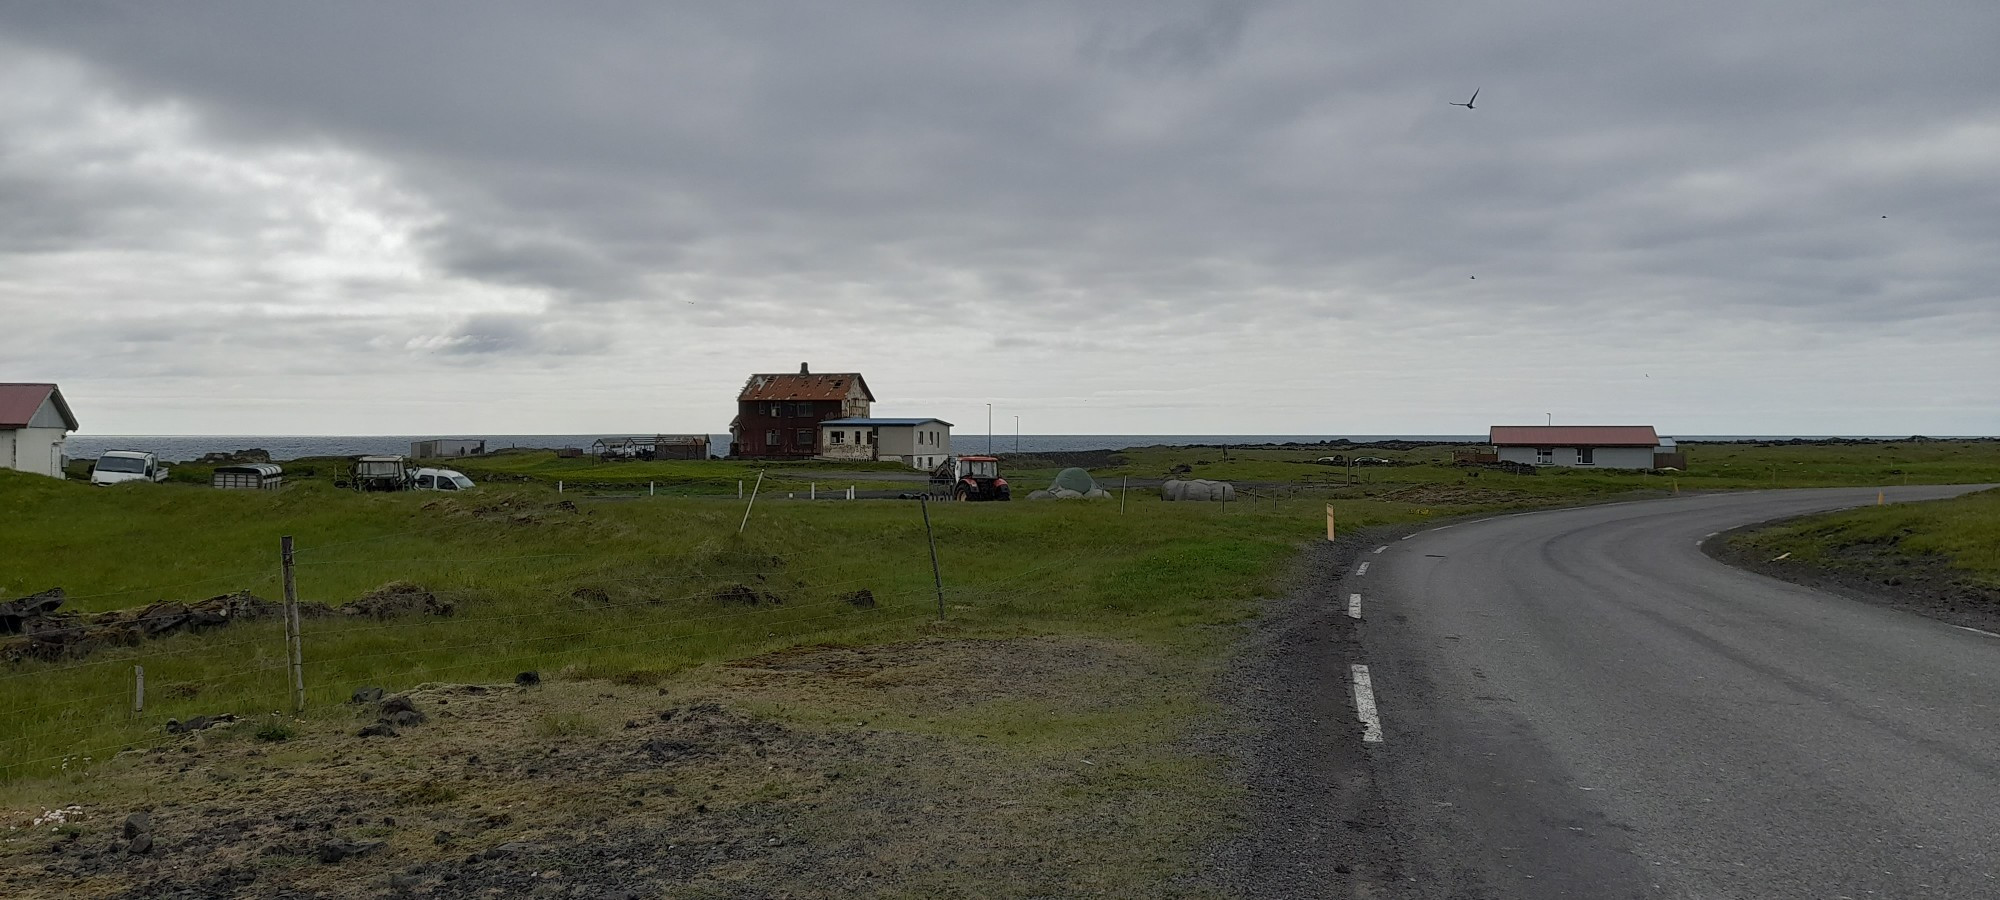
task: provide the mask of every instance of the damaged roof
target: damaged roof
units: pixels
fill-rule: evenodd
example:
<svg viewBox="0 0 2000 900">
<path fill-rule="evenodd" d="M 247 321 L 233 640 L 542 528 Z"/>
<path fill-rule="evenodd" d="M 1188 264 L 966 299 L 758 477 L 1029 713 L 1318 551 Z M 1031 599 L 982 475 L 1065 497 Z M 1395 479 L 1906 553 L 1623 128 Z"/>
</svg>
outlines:
<svg viewBox="0 0 2000 900">
<path fill-rule="evenodd" d="M 848 398 L 851 390 L 858 386 L 861 398 L 873 403 L 874 399 L 860 373 L 785 374 L 757 374 L 750 376 L 739 396 L 739 402 L 843 400 Z"/>
</svg>

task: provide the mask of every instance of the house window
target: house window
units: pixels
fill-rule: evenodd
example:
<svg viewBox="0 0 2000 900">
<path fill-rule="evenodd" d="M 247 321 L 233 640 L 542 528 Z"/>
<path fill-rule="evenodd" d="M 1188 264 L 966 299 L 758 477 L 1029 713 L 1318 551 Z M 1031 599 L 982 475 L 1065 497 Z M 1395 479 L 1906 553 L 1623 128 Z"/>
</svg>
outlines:
<svg viewBox="0 0 2000 900">
<path fill-rule="evenodd" d="M 838 430 L 834 430 L 829 433 L 829 440 L 830 444 L 837 445 L 843 444 L 845 432 Z"/>
<path fill-rule="evenodd" d="M 1594 465 L 1594 459 L 1593 461 L 1594 448 L 1584 447 L 1576 450 L 1578 465 Z"/>
<path fill-rule="evenodd" d="M 797 441 L 800 446 L 812 446 L 814 442 L 814 432 L 810 429 L 797 429 Z"/>
<path fill-rule="evenodd" d="M 1553 461 L 1553 452 L 1552 448 L 1538 448 L 1536 451 L 1536 465 L 1550 465 Z"/>
<path fill-rule="evenodd" d="M 781 432 L 775 429 L 767 431 L 765 443 L 766 447 L 778 447 L 781 443 Z"/>
</svg>

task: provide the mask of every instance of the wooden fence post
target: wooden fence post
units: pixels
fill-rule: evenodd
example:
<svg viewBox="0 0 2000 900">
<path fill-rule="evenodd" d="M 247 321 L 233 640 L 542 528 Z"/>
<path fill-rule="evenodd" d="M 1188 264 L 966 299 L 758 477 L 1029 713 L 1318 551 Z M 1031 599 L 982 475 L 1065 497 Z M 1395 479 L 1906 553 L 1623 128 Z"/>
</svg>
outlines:
<svg viewBox="0 0 2000 900">
<path fill-rule="evenodd" d="M 761 483 L 764 473 L 760 471 L 748 502 L 742 522 L 739 527 L 739 534 L 743 533 L 746 528 L 758 491 L 761 487 Z M 741 484 L 739 480 L 739 497 L 741 492 Z"/>
<path fill-rule="evenodd" d="M 300 621 L 294 569 L 294 547 L 292 535 L 285 535 L 280 538 L 283 569 L 284 614 L 286 627 L 287 651 L 292 684 L 293 702 L 295 713 L 302 713 L 305 701 L 300 632 Z"/>
<path fill-rule="evenodd" d="M 920 498 L 920 502 L 933 569 L 938 607 L 938 618 L 941 623 L 945 618 L 944 596 L 942 592 L 941 571 L 939 564 L 934 535 L 928 513 L 928 498 Z"/>
</svg>

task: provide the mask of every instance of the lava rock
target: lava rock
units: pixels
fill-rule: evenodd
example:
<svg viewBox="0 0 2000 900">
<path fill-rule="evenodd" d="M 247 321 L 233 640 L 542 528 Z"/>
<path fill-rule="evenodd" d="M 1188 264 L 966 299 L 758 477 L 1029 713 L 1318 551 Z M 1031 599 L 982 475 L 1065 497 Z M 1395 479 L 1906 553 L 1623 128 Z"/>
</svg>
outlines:
<svg viewBox="0 0 2000 900">
<path fill-rule="evenodd" d="M 387 722 L 378 722 L 361 728 L 356 736 L 363 737 L 399 737 L 399 732 Z"/>
<path fill-rule="evenodd" d="M 123 825 L 123 835 L 128 839 L 135 838 L 144 833 L 152 831 L 149 814 L 142 812 L 129 815 Z"/>
<path fill-rule="evenodd" d="M 542 680 L 538 671 L 531 670 L 519 673 L 515 676 L 514 683 L 521 686 L 531 686 L 541 684 Z"/>
<path fill-rule="evenodd" d="M 355 690 L 352 695 L 350 702 L 357 705 L 371 703 L 381 700 L 385 692 L 381 687 L 363 687 Z"/>
<path fill-rule="evenodd" d="M 358 841 L 343 839 L 337 839 L 321 845 L 316 852 L 321 862 L 330 864 L 339 862 L 347 858 L 367 854 L 383 846 L 384 841 Z"/>
<path fill-rule="evenodd" d="M 231 713 L 214 716 L 195 716 L 184 722 L 174 719 L 169 719 L 165 726 L 165 732 L 172 734 L 178 734 L 202 730 L 213 726 L 237 721 L 237 717 Z"/>
<path fill-rule="evenodd" d="M 383 699 L 380 704 L 381 721 L 396 726 L 406 727 L 424 723 L 429 718 L 419 709 L 408 695 L 399 694 Z"/>
</svg>

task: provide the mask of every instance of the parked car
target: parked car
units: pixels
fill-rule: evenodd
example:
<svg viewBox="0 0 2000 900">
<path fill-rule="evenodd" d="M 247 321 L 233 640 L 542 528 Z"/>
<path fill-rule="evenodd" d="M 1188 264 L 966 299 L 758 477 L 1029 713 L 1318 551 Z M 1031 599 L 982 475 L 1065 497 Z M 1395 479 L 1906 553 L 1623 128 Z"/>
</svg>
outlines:
<svg viewBox="0 0 2000 900">
<path fill-rule="evenodd" d="M 468 477 L 454 470 L 438 468 L 418 468 L 413 473 L 413 488 L 419 490 L 434 490 L 451 491 L 472 489 L 475 485 Z"/>
<path fill-rule="evenodd" d="M 1356 457 L 1352 460 L 1352 464 L 1364 466 L 1379 465 L 1395 465 L 1392 460 L 1386 458 L 1370 456 Z"/>
<path fill-rule="evenodd" d="M 170 468 L 160 464 L 155 453 L 150 451 L 112 450 L 102 454 L 93 466 L 89 481 L 94 485 L 108 485 L 134 481 L 163 482 L 167 480 Z"/>
</svg>

